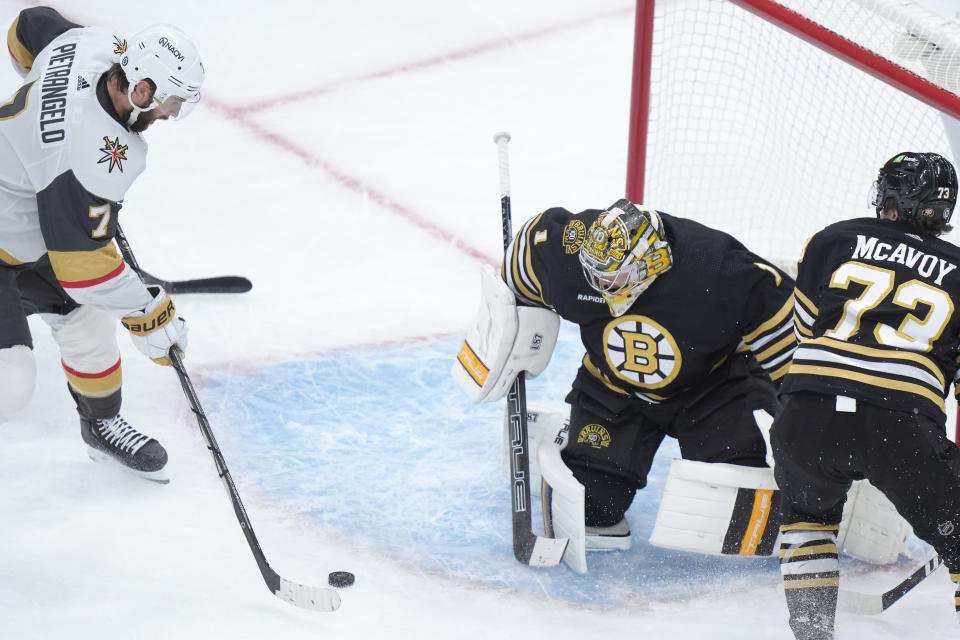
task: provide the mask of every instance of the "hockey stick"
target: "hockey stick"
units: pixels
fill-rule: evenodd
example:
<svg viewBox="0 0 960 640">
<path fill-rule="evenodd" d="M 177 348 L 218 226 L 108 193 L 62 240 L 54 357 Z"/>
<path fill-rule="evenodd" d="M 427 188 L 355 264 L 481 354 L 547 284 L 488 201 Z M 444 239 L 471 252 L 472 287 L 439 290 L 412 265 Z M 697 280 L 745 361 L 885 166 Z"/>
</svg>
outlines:
<svg viewBox="0 0 960 640">
<path fill-rule="evenodd" d="M 251 290 L 252 284 L 249 279 L 239 276 L 221 276 L 174 281 L 167 281 L 156 277 L 140 269 L 139 274 L 146 284 L 157 284 L 163 287 L 168 293 L 177 294 L 188 294 L 211 293 L 217 294 L 234 293 L 243 293 Z"/>
<path fill-rule="evenodd" d="M 323 587 L 313 587 L 290 581 L 277 574 L 269 565 L 264 555 L 221 452 L 217 444 L 207 419 L 182 361 L 182 352 L 175 346 L 169 351 L 169 358 L 180 380 L 184 393 L 188 400 L 213 458 L 217 470 L 231 500 L 235 513 L 259 568 L 269 590 L 279 598 L 289 603 L 302 608 L 320 611 L 336 611 L 340 605 L 340 596 L 335 590 Z"/>
<path fill-rule="evenodd" d="M 532 518 L 530 510 L 529 461 L 527 414 L 524 371 L 520 371 L 507 394 L 507 413 L 511 450 L 510 460 L 513 548 L 515 557 L 519 562 L 536 567 L 556 566 L 560 563 L 569 540 L 565 538 L 547 538 L 536 535 L 532 530 Z M 493 138 L 498 147 L 502 225 L 504 251 L 508 249 L 512 236 L 508 154 L 507 145 L 511 136 L 505 132 L 499 132 Z"/>
<path fill-rule="evenodd" d="M 249 279 L 239 276 L 224 276 L 175 281 L 162 280 L 143 270 L 138 264 L 122 229 L 118 223 L 115 239 L 125 260 L 139 275 L 146 284 L 156 284 L 162 287 L 169 293 L 175 294 L 204 293 L 241 293 L 249 291 L 253 286 Z"/>
<path fill-rule="evenodd" d="M 936 570 L 943 563 L 940 555 L 935 555 L 923 565 L 894 587 L 880 594 L 870 594 L 840 589 L 838 606 L 845 611 L 865 615 L 876 615 L 886 610 Z"/>
</svg>

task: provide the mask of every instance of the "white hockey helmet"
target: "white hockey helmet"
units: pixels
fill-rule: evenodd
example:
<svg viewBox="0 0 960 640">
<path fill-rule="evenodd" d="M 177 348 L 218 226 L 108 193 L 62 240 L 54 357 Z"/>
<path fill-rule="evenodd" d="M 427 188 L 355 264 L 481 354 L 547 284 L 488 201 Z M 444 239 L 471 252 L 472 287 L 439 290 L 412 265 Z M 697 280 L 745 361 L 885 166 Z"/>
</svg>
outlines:
<svg viewBox="0 0 960 640">
<path fill-rule="evenodd" d="M 146 28 L 118 46 L 117 59 L 129 83 L 128 96 L 133 107 L 130 122 L 135 121 L 140 112 L 157 109 L 174 120 L 185 118 L 201 98 L 199 91 L 205 76 L 204 68 L 196 47 L 187 35 L 177 28 L 170 25 L 161 24 Z M 138 82 L 148 78 L 156 87 L 153 99 L 149 106 L 143 107 L 134 104 L 132 94 Z"/>
</svg>

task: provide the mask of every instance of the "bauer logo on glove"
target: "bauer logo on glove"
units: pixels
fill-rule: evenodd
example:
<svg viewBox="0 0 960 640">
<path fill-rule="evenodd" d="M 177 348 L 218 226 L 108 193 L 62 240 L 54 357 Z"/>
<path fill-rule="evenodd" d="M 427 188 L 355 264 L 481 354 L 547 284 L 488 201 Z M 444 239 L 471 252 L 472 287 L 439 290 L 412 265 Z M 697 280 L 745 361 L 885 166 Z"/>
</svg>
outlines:
<svg viewBox="0 0 960 640">
<path fill-rule="evenodd" d="M 176 308 L 170 296 L 159 286 L 152 285 L 146 288 L 153 298 L 145 308 L 121 319 L 124 327 L 130 331 L 132 340 L 139 350 L 158 364 L 170 366 L 168 355 L 172 346 L 177 345 L 182 350 L 186 351 L 188 326 L 185 320 L 176 315 Z"/>
<path fill-rule="evenodd" d="M 165 307 L 158 307 L 158 310 L 146 318 L 134 320 L 128 317 L 122 320 L 122 324 L 132 333 L 139 335 L 144 335 L 155 330 L 168 322 L 175 317 L 176 308 L 171 298 L 167 294 Z"/>
</svg>

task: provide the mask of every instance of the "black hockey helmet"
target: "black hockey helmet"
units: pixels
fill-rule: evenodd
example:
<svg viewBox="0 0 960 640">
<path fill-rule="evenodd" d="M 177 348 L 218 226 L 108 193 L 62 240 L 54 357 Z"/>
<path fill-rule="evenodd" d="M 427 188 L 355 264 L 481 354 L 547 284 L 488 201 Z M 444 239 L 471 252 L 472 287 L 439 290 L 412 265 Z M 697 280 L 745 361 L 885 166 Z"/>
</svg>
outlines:
<svg viewBox="0 0 960 640">
<path fill-rule="evenodd" d="M 947 230 L 957 199 L 958 180 L 955 168 L 946 158 L 935 153 L 904 152 L 893 157 L 881 167 L 874 189 L 873 203 L 879 216 L 892 198 L 899 211 L 899 220 L 922 231 L 937 235 Z"/>
</svg>

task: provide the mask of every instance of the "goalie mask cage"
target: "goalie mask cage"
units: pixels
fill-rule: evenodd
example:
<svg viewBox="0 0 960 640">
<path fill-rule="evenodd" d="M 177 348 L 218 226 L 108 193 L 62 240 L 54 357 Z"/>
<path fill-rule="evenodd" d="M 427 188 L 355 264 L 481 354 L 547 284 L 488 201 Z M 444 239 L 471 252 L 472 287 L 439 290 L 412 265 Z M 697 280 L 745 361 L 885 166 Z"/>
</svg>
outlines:
<svg viewBox="0 0 960 640">
<path fill-rule="evenodd" d="M 934 151 L 959 164 L 960 148 L 960 25 L 907 0 L 637 0 L 626 192 L 629 199 L 730 232 L 750 248 L 793 274 L 807 238 L 826 225 L 842 219 L 876 215 L 869 196 L 880 165 L 900 151 Z M 945 239 L 960 244 L 960 215 Z M 960 443 L 960 419 L 955 437 Z"/>
<path fill-rule="evenodd" d="M 934 151 L 957 163 L 960 149 L 951 149 L 950 138 L 960 145 L 960 87 L 960 25 L 906 0 L 638 0 L 626 197 L 731 233 L 753 250 L 793 272 L 807 238 L 825 225 L 842 219 L 873 215 L 869 192 L 880 165 L 900 151 Z M 960 231 L 946 237 L 957 243 Z"/>
</svg>

